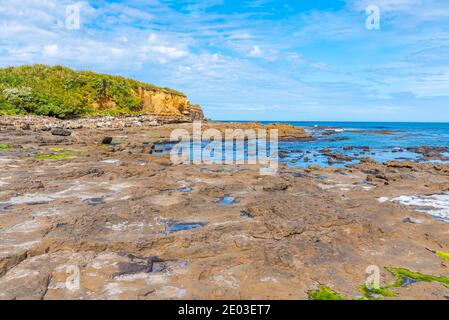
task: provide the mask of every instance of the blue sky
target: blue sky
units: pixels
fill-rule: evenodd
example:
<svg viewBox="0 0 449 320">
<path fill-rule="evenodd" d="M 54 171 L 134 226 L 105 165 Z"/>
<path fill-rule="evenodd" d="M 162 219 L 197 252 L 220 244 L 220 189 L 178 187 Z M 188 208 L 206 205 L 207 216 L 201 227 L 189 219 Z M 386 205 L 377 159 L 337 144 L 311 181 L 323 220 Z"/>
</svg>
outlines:
<svg viewBox="0 0 449 320">
<path fill-rule="evenodd" d="M 72 1 L 50 0 L 0 0 L 0 66 L 40 63 L 65 65 L 75 68 L 122 75 L 163 86 L 171 87 L 185 92 L 192 102 L 201 104 L 208 118 L 227 120 L 424 121 L 449 121 L 449 0 L 298 0 L 294 1 L 250 0 L 216 0 L 202 1 L 184 0 Z M 81 29 L 73 30 L 66 28 L 66 6 L 74 4 L 80 8 Z M 368 5 L 377 5 L 380 10 L 380 30 L 368 30 L 365 25 L 367 17 L 365 10 Z"/>
</svg>

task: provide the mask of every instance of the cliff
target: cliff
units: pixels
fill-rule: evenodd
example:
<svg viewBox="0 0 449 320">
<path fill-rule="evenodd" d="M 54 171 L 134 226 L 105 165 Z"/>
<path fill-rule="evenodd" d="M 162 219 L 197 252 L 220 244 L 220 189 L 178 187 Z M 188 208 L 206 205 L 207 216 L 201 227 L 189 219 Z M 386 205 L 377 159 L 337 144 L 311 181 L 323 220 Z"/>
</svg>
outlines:
<svg viewBox="0 0 449 320">
<path fill-rule="evenodd" d="M 73 118 L 92 115 L 127 115 L 150 114 L 160 116 L 174 117 L 183 121 L 193 121 L 204 117 L 202 110 L 198 105 L 192 105 L 184 94 L 175 90 L 116 76 L 95 73 L 88 71 L 77 71 L 61 66 L 34 65 L 30 66 L 12 67 L 0 69 L 0 115 L 12 115 L 31 114 L 49 116 L 60 118 Z"/>
</svg>

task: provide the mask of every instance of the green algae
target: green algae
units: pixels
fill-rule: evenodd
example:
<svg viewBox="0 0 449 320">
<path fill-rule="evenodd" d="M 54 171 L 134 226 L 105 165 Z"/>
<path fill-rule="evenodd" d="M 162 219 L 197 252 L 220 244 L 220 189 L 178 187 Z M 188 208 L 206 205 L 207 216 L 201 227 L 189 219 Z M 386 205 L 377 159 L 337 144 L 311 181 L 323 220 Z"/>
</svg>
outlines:
<svg viewBox="0 0 449 320">
<path fill-rule="evenodd" d="M 340 295 L 336 292 L 329 288 L 325 286 L 320 286 L 318 290 L 314 290 L 310 291 L 307 293 L 309 298 L 309 300 L 347 300 L 342 296 Z"/>
<path fill-rule="evenodd" d="M 432 282 L 438 282 L 449 288 L 449 278 L 442 276 L 437 276 L 424 274 L 417 272 L 413 272 L 407 269 L 403 268 L 393 268 L 387 267 L 389 268 L 385 268 L 396 277 L 396 281 L 389 285 L 391 287 L 402 287 L 405 282 L 406 278 L 409 278 L 415 281 Z"/>
<path fill-rule="evenodd" d="M 417 272 L 413 272 L 407 269 L 403 268 L 398 268 L 386 267 L 385 269 L 391 273 L 395 278 L 394 282 L 389 283 L 382 287 L 378 288 L 369 288 L 365 285 L 360 286 L 360 291 L 362 294 L 362 300 L 379 300 L 386 297 L 396 297 L 397 293 L 394 292 L 390 289 L 396 288 L 400 288 L 414 283 L 419 281 L 428 282 L 436 282 L 440 283 L 449 289 L 449 278 L 442 276 L 437 276 L 424 274 Z"/>
<path fill-rule="evenodd" d="M 47 154 L 41 154 L 34 156 L 36 159 L 45 160 L 69 160 L 75 158 L 75 157 L 72 153 L 68 152 L 57 152 L 59 153 Z"/>
<path fill-rule="evenodd" d="M 385 297 L 396 297 L 397 295 L 396 293 L 392 291 L 388 287 L 378 287 L 380 288 L 371 287 L 371 288 L 364 284 L 359 289 L 359 290 L 362 295 L 362 297 L 357 299 L 360 300 L 380 300 L 384 298 Z"/>
<path fill-rule="evenodd" d="M 0 144 L 0 151 L 5 151 L 10 149 L 11 147 L 10 145 L 6 144 Z"/>
<path fill-rule="evenodd" d="M 359 289 L 361 296 L 355 298 L 352 300 L 381 300 L 385 298 L 393 298 L 399 295 L 391 289 L 400 288 L 412 284 L 419 281 L 428 282 L 437 282 L 449 289 L 449 277 L 429 275 L 417 272 L 414 272 L 404 268 L 400 268 L 386 267 L 385 269 L 391 273 L 395 277 L 394 281 L 378 287 L 369 287 L 364 283 Z M 346 300 L 344 297 L 326 286 L 320 286 L 318 290 L 313 290 L 308 292 L 309 300 Z M 443 251 L 442 258 L 447 257 Z"/>
<path fill-rule="evenodd" d="M 445 252 L 439 251 L 440 252 L 436 252 L 435 254 L 440 257 L 440 258 L 444 260 L 449 261 L 449 252 Z"/>
</svg>

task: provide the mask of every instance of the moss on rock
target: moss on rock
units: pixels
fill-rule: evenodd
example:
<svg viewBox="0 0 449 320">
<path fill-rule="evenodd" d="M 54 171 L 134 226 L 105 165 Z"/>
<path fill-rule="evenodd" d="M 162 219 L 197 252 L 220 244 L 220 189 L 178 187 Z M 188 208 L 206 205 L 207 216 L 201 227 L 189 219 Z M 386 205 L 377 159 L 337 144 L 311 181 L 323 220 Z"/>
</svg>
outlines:
<svg viewBox="0 0 449 320">
<path fill-rule="evenodd" d="M 318 290 L 314 290 L 310 291 L 307 293 L 310 300 L 347 300 L 342 296 L 340 295 L 336 292 L 329 288 L 325 286 L 320 286 Z"/>
<path fill-rule="evenodd" d="M 62 152 L 58 152 L 50 154 L 39 154 L 35 156 L 34 157 L 34 158 L 42 160 L 67 160 L 74 159 L 76 156 L 73 154 L 74 153 L 61 151 Z"/>
<path fill-rule="evenodd" d="M 438 251 L 440 252 L 436 252 L 436 255 L 440 257 L 440 258 L 444 260 L 449 261 L 449 252 L 444 252 Z"/>
<path fill-rule="evenodd" d="M 402 287 L 407 277 L 416 281 L 433 282 L 438 282 L 444 285 L 449 288 L 449 278 L 442 276 L 427 275 L 417 272 L 413 272 L 407 269 L 403 268 L 393 268 L 389 267 L 385 269 L 390 272 L 396 277 L 396 281 L 388 286 L 391 287 Z"/>
</svg>

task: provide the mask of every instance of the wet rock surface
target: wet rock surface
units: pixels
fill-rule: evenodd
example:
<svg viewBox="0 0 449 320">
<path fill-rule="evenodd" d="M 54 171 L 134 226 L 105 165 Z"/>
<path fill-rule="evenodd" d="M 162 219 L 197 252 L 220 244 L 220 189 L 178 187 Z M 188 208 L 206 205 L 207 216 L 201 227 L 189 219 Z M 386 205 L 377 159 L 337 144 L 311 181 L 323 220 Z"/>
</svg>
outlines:
<svg viewBox="0 0 449 320">
<path fill-rule="evenodd" d="M 449 252 L 449 224 L 413 207 L 390 200 L 401 196 L 430 195 L 449 192 L 449 165 L 394 161 L 384 164 L 368 161 L 345 168 L 322 168 L 312 165 L 305 169 L 294 169 L 281 165 L 277 176 L 260 176 L 259 165 L 173 165 L 167 155 L 150 154 L 151 146 L 167 139 L 174 128 L 189 128 L 183 124 L 121 126 L 109 125 L 99 126 L 93 121 L 81 126 L 57 123 L 73 133 L 69 137 L 53 136 L 51 131 L 36 129 L 47 122 L 28 120 L 30 129 L 24 129 L 13 121 L 0 120 L 0 143 L 11 146 L 0 153 L 0 299 L 308 299 L 307 292 L 325 284 L 348 297 L 357 296 L 366 278 L 365 269 L 373 264 L 381 268 L 381 281 L 392 281 L 391 276 L 383 267 L 400 267 L 423 273 L 448 277 L 447 264 L 426 248 Z M 396 289 L 399 298 L 445 299 L 449 290 L 441 285 L 407 281 L 405 287 Z M 100 144 L 106 136 L 121 145 Z M 225 206 L 216 202 L 225 199 Z"/>
</svg>

